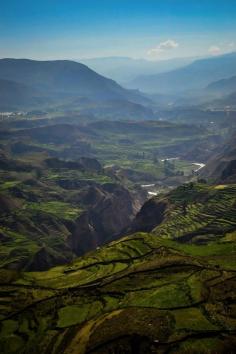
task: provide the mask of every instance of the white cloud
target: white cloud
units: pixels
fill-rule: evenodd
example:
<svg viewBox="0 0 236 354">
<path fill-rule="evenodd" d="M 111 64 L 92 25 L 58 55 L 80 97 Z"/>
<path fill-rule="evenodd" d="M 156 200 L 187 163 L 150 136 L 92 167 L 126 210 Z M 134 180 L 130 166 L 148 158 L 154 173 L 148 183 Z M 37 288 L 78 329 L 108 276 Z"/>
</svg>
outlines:
<svg viewBox="0 0 236 354">
<path fill-rule="evenodd" d="M 147 55 L 153 57 L 157 57 L 164 53 L 165 52 L 169 50 L 176 49 L 178 46 L 179 48 L 179 42 L 178 44 L 175 40 L 169 39 L 163 42 L 160 42 L 157 46 L 149 50 L 148 49 Z"/>
<path fill-rule="evenodd" d="M 165 50 L 166 49 L 173 49 L 178 47 L 180 45 L 175 41 L 170 39 L 164 42 L 161 42 L 159 45 L 160 48 Z"/>
<path fill-rule="evenodd" d="M 214 45 L 212 46 L 208 49 L 208 51 L 212 56 L 216 56 L 220 54 L 221 52 L 221 48 L 217 46 Z"/>
</svg>

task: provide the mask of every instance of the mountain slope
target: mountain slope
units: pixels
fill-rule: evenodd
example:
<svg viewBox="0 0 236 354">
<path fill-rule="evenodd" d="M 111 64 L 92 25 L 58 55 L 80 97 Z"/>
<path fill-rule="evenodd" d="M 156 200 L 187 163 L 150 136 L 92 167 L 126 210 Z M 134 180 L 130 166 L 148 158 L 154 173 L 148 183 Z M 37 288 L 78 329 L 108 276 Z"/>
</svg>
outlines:
<svg viewBox="0 0 236 354">
<path fill-rule="evenodd" d="M 207 86 L 207 90 L 211 92 L 217 93 L 223 95 L 232 94 L 230 93 L 236 92 L 236 76 L 234 76 L 229 78 L 220 80 L 213 82 Z"/>
<path fill-rule="evenodd" d="M 210 186 L 202 184 L 197 184 L 189 183 L 178 188 L 162 198 L 154 198 L 144 204 L 134 221 L 131 231 L 151 231 L 155 234 L 165 239 L 171 239 L 182 243 L 205 244 L 210 241 L 219 239 L 227 233 L 235 230 L 236 226 L 235 220 L 236 212 L 236 207 L 234 194 L 235 192 L 235 186 L 231 185 L 226 185 Z"/>
<path fill-rule="evenodd" d="M 43 104 L 47 101 L 40 91 L 28 85 L 8 80 L 0 79 L 0 109 L 3 110 L 19 109 L 19 108 L 23 109 L 25 107 L 34 106 Z"/>
<path fill-rule="evenodd" d="M 224 109 L 229 112 L 230 110 L 233 111 L 235 110 L 236 106 L 236 91 L 231 93 L 220 97 L 213 100 L 211 100 L 206 103 L 204 103 L 204 106 L 212 108 L 216 110 L 220 110 L 222 111 Z"/>
<path fill-rule="evenodd" d="M 202 89 L 212 82 L 218 80 L 236 75 L 236 53 L 232 53 L 216 57 L 198 60 L 189 65 L 179 69 L 162 74 L 138 77 L 129 84 L 129 87 L 134 88 L 138 88 L 146 92 L 165 93 L 178 93 L 190 90 Z"/>
<path fill-rule="evenodd" d="M 43 91 L 45 95 L 59 98 L 75 96 L 83 96 L 101 100 L 118 99 L 137 100 L 138 98 L 142 101 L 142 96 L 136 92 L 133 92 L 125 89 L 120 86 L 114 81 L 101 76 L 84 65 L 76 62 L 66 60 L 50 61 L 37 61 L 25 59 L 0 59 L 0 79 L 9 80 L 34 87 L 32 88 Z"/>
<path fill-rule="evenodd" d="M 203 177 L 211 179 L 219 183 L 236 183 L 236 134 L 234 134 L 229 141 L 226 142 L 222 148 L 221 152 L 216 153 L 207 163 L 204 169 L 202 169 L 201 174 Z"/>
</svg>

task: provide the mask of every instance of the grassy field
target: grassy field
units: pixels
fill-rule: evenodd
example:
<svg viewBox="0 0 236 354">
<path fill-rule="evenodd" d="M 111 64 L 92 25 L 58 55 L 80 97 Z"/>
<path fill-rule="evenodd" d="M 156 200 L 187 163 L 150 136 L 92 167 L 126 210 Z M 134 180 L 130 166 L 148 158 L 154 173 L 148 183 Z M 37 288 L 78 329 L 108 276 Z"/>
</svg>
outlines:
<svg viewBox="0 0 236 354">
<path fill-rule="evenodd" d="M 51 214 L 59 218 L 60 219 L 74 220 L 75 219 L 79 216 L 82 209 L 77 208 L 68 203 L 63 202 L 59 201 L 48 201 L 50 202 L 32 203 L 28 204 L 26 208 L 27 209 L 35 211 L 40 211 Z"/>
</svg>

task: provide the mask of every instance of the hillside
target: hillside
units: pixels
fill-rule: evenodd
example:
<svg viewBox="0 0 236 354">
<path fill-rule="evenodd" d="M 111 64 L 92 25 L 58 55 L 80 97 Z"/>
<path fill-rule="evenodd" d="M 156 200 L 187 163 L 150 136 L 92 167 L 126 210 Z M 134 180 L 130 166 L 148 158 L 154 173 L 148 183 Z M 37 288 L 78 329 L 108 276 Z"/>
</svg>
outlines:
<svg viewBox="0 0 236 354">
<path fill-rule="evenodd" d="M 236 134 L 232 134 L 234 135 L 222 146 L 221 151 L 213 155 L 207 163 L 206 167 L 201 171 L 201 175 L 215 182 L 222 183 L 236 183 Z"/>
<path fill-rule="evenodd" d="M 211 92 L 217 93 L 223 95 L 225 95 L 230 94 L 236 92 L 236 76 L 234 76 L 229 78 L 220 80 L 213 82 L 207 86 L 207 90 Z"/>
<path fill-rule="evenodd" d="M 80 113 L 92 117 L 92 120 L 96 119 L 123 120 L 129 119 L 132 120 L 145 120 L 152 119 L 154 116 L 152 109 L 145 105 L 131 101 L 128 101 L 124 99 L 112 99 L 104 101 L 96 101 L 91 99 L 86 102 L 84 98 L 73 98 L 70 100 L 68 100 L 64 103 L 58 105 L 58 109 L 64 111 L 76 109 L 79 107 Z"/>
<path fill-rule="evenodd" d="M 156 215 L 162 215 L 158 204 L 165 203 L 165 216 L 153 223 L 153 233 L 137 232 L 75 261 L 67 266 L 53 268 L 47 272 L 35 273 L 18 273 L 1 269 L 1 349 L 3 354 L 20 353 L 88 354 L 121 353 L 154 353 L 197 354 L 233 353 L 236 343 L 235 300 L 235 273 L 236 269 L 235 238 L 236 224 L 235 185 L 221 186 L 194 185 L 190 184 L 179 188 L 162 199 L 155 198 L 152 202 L 151 211 L 157 206 Z M 189 235 L 194 235 L 191 243 Z"/>
<path fill-rule="evenodd" d="M 24 59 L 0 59 L 0 79 L 13 81 L 23 85 L 30 86 L 34 90 L 42 92 L 49 101 L 52 100 L 54 104 L 59 104 L 66 103 L 68 99 L 80 97 L 86 97 L 95 100 L 128 100 L 140 103 L 149 101 L 137 92 L 125 89 L 120 86 L 114 81 L 106 78 L 98 74 L 84 65 L 76 62 L 66 60 L 50 61 L 39 61 Z M 11 101 L 13 105 L 23 105 L 24 101 L 15 98 L 14 89 L 11 97 L 8 89 L 9 104 Z M 9 85 L 5 80 L 0 83 L 5 91 Z M 0 99 L 4 98 L 1 93 Z M 29 101 L 29 105 L 33 103 Z"/>
<path fill-rule="evenodd" d="M 217 110 L 218 109 L 222 110 L 222 109 L 234 111 L 236 107 L 236 91 L 232 93 L 225 95 L 220 98 L 215 99 L 208 102 L 204 105 L 206 106 Z"/>
<path fill-rule="evenodd" d="M 47 151 L 37 146 L 16 142 L 11 147 L 14 158 L 7 153 L 2 152 L 0 159 L 0 240 L 1 247 L 0 258 L 0 268 L 19 270 L 45 270 L 55 265 L 68 263 L 76 256 L 81 255 L 117 237 L 130 223 L 139 208 L 139 197 L 141 202 L 143 194 L 135 193 L 120 185 L 118 180 L 107 175 L 100 164 L 96 159 L 82 157 L 74 161 L 48 157 Z M 26 156 L 29 151 L 31 155 Z"/>
<path fill-rule="evenodd" d="M 233 53 L 211 58 L 197 60 L 187 66 L 169 72 L 156 75 L 145 76 L 141 76 L 130 82 L 129 87 L 137 89 L 137 88 L 145 92 L 160 93 L 164 93 L 168 94 L 173 93 L 179 93 L 190 90 L 197 90 L 202 89 L 214 81 L 230 77 L 236 74 L 236 53 Z"/>
<path fill-rule="evenodd" d="M 33 106 L 39 105 L 43 103 L 43 98 L 41 93 L 37 90 L 30 87 L 30 86 L 12 81 L 0 79 L 0 110 L 15 110 L 15 109 Z"/>
</svg>

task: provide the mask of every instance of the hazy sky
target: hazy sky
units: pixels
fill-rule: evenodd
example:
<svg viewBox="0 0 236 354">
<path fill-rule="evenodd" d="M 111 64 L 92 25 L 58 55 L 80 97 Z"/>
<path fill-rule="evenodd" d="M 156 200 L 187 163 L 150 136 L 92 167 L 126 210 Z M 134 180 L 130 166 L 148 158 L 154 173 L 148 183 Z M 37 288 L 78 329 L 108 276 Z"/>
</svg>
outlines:
<svg viewBox="0 0 236 354">
<path fill-rule="evenodd" d="M 72 59 L 107 56 L 127 56 L 139 58 L 162 59 L 177 57 L 215 55 L 236 50 L 236 0 L 66 0 L 0 0 L 0 57 L 23 57 L 43 59 Z"/>
</svg>

